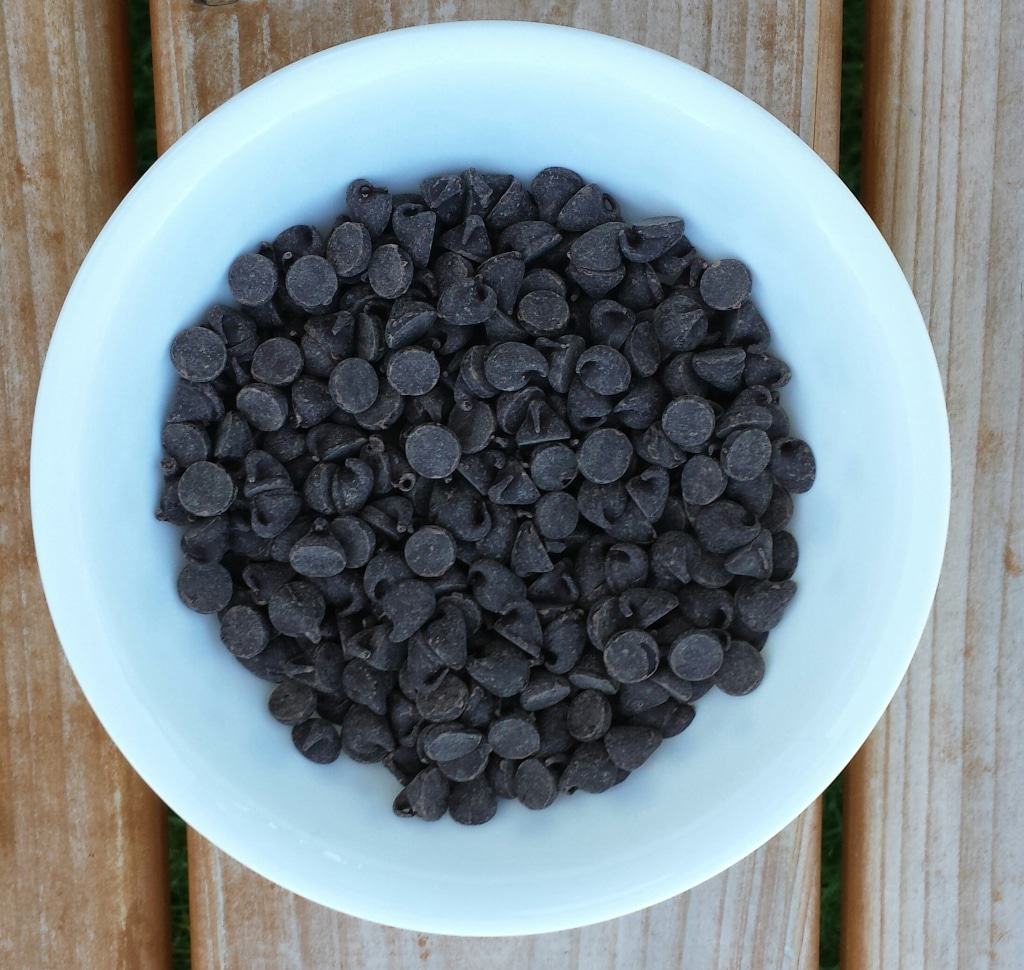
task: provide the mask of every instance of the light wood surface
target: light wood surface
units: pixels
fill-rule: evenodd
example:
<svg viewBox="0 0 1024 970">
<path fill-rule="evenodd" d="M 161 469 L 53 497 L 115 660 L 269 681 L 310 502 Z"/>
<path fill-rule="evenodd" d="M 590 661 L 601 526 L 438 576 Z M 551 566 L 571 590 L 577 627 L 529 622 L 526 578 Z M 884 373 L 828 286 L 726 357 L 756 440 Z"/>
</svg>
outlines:
<svg viewBox="0 0 1024 970">
<path fill-rule="evenodd" d="M 965 4 L 932 0 L 876 0 L 870 5 L 864 169 L 866 205 L 888 238 L 910 279 L 929 327 L 945 383 L 953 443 L 953 506 L 945 567 L 933 616 L 905 682 L 885 718 L 847 773 L 845 835 L 844 970 L 908 967 L 1019 970 L 1024 964 L 1024 736 L 1019 723 L 1024 677 L 1024 464 L 1022 409 L 1024 385 L 1024 5 L 1014 1 Z"/>
<path fill-rule="evenodd" d="M 819 813 L 810 809 L 765 849 L 696 890 L 630 916 L 577 930 L 529 937 L 477 939 L 409 933 L 338 915 L 262 880 L 191 831 L 189 835 L 190 888 L 193 967 L 292 970 L 320 970 L 327 967 L 360 970 L 664 970 L 693 967 L 702 970 L 817 968 L 818 865 L 820 850 Z"/>
<path fill-rule="evenodd" d="M 240 866 L 192 832 L 189 839 L 193 963 L 196 970 L 216 968 L 313 968 L 341 966 L 373 970 L 409 968 L 579 968 L 585 970 L 697 967 L 704 969 L 817 967 L 820 804 L 816 804 L 777 839 L 722 876 L 688 894 L 630 917 L 578 931 L 531 938 L 482 941 L 416 935 L 341 916 L 286 893 Z M 775 2 L 597 2 L 557 3 L 534 0 L 418 2 L 414 0 L 337 2 L 244 0 L 227 6 L 205 7 L 186 0 L 152 0 L 159 143 L 163 148 L 234 92 L 280 66 L 323 47 L 377 31 L 439 20 L 491 18 L 544 20 L 575 25 L 625 37 L 677 55 L 746 91 L 809 141 L 834 165 L 838 151 L 841 8 L 839 0 L 779 0 Z"/>
<path fill-rule="evenodd" d="M 0 3 L 0 377 L 0 800 L 0 968 L 160 968 L 168 965 L 165 810 L 118 754 L 82 697 L 53 633 L 37 575 L 29 515 L 29 441 L 38 376 L 50 333 L 72 276 L 98 230 L 133 180 L 125 10 L 122 0 L 52 0 L 46 3 Z"/>
</svg>

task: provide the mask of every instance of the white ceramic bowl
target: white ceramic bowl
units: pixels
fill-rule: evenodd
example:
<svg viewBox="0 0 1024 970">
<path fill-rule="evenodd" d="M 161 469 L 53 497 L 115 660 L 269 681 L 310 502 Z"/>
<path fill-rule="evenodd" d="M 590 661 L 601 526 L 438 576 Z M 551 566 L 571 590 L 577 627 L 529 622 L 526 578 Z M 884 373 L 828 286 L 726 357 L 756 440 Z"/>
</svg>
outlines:
<svg viewBox="0 0 1024 970">
<path fill-rule="evenodd" d="M 896 262 L 868 217 L 826 165 L 790 131 L 736 91 L 669 57 L 600 35 L 528 24 L 475 23 L 410 29 L 357 41 L 296 63 L 239 94 L 181 139 L 133 189 L 98 238 L 71 289 L 50 346 L 37 405 L 32 456 L 33 517 L 41 571 L 57 631 L 83 689 L 112 738 L 153 789 L 203 835 L 249 867 L 303 896 L 358 916 L 415 930 L 472 935 L 549 931 L 613 917 L 689 889 L 745 856 L 796 817 L 841 770 L 874 725 L 899 684 L 925 623 L 944 547 L 949 491 L 948 431 L 937 369 L 918 309 Z M 268 686 L 250 675 L 219 645 L 214 619 L 187 612 L 175 596 L 179 531 L 153 519 L 159 484 L 159 433 L 173 377 L 166 353 L 173 334 L 227 295 L 224 272 L 234 256 L 296 221 L 330 222 L 349 180 L 362 175 L 403 189 L 426 174 L 472 166 L 529 176 L 548 163 L 573 166 L 620 197 L 627 214 L 683 214 L 689 236 L 709 257 L 740 256 L 755 272 L 755 295 L 795 376 L 785 395 L 797 429 L 815 448 L 820 476 L 812 492 L 798 499 L 794 529 L 801 547 L 798 596 L 768 644 L 765 682 L 748 698 L 708 694 L 691 729 L 666 744 L 627 783 L 601 796 L 578 795 L 538 814 L 505 802 L 494 821 L 477 829 L 396 819 L 389 808 L 397 787 L 385 769 L 341 760 L 327 768 L 304 761 L 265 709 Z"/>
</svg>

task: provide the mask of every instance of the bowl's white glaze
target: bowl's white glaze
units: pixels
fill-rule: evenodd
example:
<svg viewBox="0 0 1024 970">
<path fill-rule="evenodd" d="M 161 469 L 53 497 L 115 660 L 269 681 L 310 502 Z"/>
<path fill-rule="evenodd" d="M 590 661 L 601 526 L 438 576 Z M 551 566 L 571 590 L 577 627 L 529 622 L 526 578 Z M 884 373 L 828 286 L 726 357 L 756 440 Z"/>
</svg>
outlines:
<svg viewBox="0 0 1024 970">
<path fill-rule="evenodd" d="M 866 214 L 824 163 L 783 125 L 729 87 L 664 55 L 599 35 L 527 24 L 477 23 L 411 29 L 361 40 L 296 63 L 238 95 L 178 141 L 131 192 L 98 238 L 68 296 L 49 351 L 37 405 L 32 456 L 33 517 L 41 571 L 57 631 L 83 689 L 112 738 L 154 790 L 204 836 L 253 869 L 298 893 L 351 914 L 403 927 L 455 934 L 506 934 L 554 930 L 620 915 L 695 886 L 755 849 L 801 812 L 844 766 L 882 713 L 907 667 L 930 607 L 942 556 L 949 500 L 949 436 L 937 368 L 918 309 L 896 262 Z M 357 175 L 408 188 L 422 175 L 474 165 L 528 176 L 549 163 L 572 166 L 618 195 L 628 214 L 682 213 L 691 239 L 710 256 L 737 255 L 754 269 L 755 295 L 795 376 L 785 395 L 797 428 L 816 449 L 820 479 L 799 502 L 794 527 L 801 549 L 798 597 L 767 647 L 768 675 L 750 697 L 706 696 L 693 727 L 664 746 L 629 782 L 600 797 L 579 795 L 538 814 L 504 803 L 495 821 L 478 829 L 398 820 L 389 809 L 397 785 L 383 769 L 342 760 L 327 768 L 304 761 L 264 709 L 268 686 L 247 673 L 219 644 L 213 619 L 190 614 L 175 597 L 178 531 L 153 519 L 159 483 L 159 431 L 173 377 L 166 352 L 173 334 L 226 294 L 225 270 L 234 256 L 296 221 L 327 221 L 342 208 L 345 184 Z"/>
</svg>

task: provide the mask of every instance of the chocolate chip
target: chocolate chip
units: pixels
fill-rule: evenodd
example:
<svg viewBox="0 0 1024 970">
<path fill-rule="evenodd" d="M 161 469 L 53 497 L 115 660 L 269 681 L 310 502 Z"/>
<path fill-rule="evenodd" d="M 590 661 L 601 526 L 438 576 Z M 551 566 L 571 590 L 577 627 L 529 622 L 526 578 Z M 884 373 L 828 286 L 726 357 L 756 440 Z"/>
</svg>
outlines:
<svg viewBox="0 0 1024 970">
<path fill-rule="evenodd" d="M 760 632 L 768 632 L 780 622 L 784 611 L 796 593 L 796 584 L 790 580 L 779 582 L 762 581 L 743 586 L 737 591 L 735 600 L 737 617 L 751 629 Z"/>
<path fill-rule="evenodd" d="M 398 816 L 414 816 L 427 821 L 434 821 L 441 818 L 447 812 L 450 788 L 449 782 L 436 766 L 428 766 L 419 772 L 395 799 L 394 810 Z"/>
<path fill-rule="evenodd" d="M 270 626 L 262 612 L 252 606 L 244 605 L 236 605 L 226 610 L 220 620 L 220 638 L 230 652 L 237 657 L 249 659 L 260 653 L 269 644 L 271 631 Z"/>
<path fill-rule="evenodd" d="M 349 214 L 357 221 L 365 225 L 370 234 L 375 237 L 383 233 L 391 218 L 392 206 L 392 195 L 386 188 L 374 186 L 365 179 L 358 179 L 349 184 L 346 194 L 346 202 Z"/>
<path fill-rule="evenodd" d="M 387 721 L 381 716 L 358 704 L 353 704 L 345 714 L 341 728 L 342 750 L 353 760 L 363 763 L 374 763 L 382 761 L 396 746 Z"/>
<path fill-rule="evenodd" d="M 435 762 L 451 761 L 461 757 L 476 749 L 483 739 L 480 732 L 457 722 L 453 721 L 425 727 L 421 733 L 419 742 L 426 757 Z"/>
<path fill-rule="evenodd" d="M 605 666 L 609 674 L 621 683 L 634 683 L 644 680 L 653 674 L 658 664 L 658 651 L 656 642 L 650 634 L 639 630 L 626 630 L 611 636 L 604 645 L 604 658 Z"/>
<path fill-rule="evenodd" d="M 219 563 L 201 563 L 187 562 L 179 574 L 177 581 L 177 589 L 179 597 L 188 608 L 196 612 L 205 614 L 218 612 L 228 606 L 233 594 L 233 586 L 231 576 L 227 569 Z"/>
<path fill-rule="evenodd" d="M 752 428 L 732 432 L 723 442 L 720 459 L 722 469 L 728 477 L 736 481 L 748 482 L 754 479 L 766 469 L 772 457 L 772 444 L 764 430 Z"/>
<path fill-rule="evenodd" d="M 813 455 L 807 443 L 799 439 L 783 438 L 772 443 L 771 470 L 779 484 L 792 493 L 802 493 L 808 491 L 813 484 L 816 476 L 816 467 Z"/>
<path fill-rule="evenodd" d="M 798 548 L 794 538 L 789 532 L 781 531 L 774 534 L 771 547 L 772 565 L 771 577 L 757 577 L 760 578 L 770 578 L 776 582 L 790 579 L 795 572 L 798 561 Z"/>
<path fill-rule="evenodd" d="M 656 308 L 653 320 L 656 337 L 666 352 L 681 352 L 697 350 L 707 335 L 708 325 L 706 313 L 696 300 L 684 293 L 677 292 L 670 296 Z"/>
<path fill-rule="evenodd" d="M 546 221 L 527 220 L 515 223 L 503 229 L 498 238 L 498 246 L 501 251 L 514 251 L 519 253 L 525 263 L 529 263 L 549 253 L 562 241 L 562 235 Z"/>
<path fill-rule="evenodd" d="M 376 294 L 382 298 L 394 300 L 406 293 L 412 282 L 414 270 L 412 259 L 401 247 L 393 243 L 378 246 L 372 254 L 367 271 L 367 279 Z"/>
<path fill-rule="evenodd" d="M 612 711 L 610 703 L 605 695 L 594 690 L 582 690 L 571 702 L 568 709 L 566 725 L 571 736 L 580 741 L 593 741 L 603 736 L 608 730 L 612 721 Z"/>
<path fill-rule="evenodd" d="M 299 540 L 292 546 L 289 556 L 289 561 L 293 569 L 302 576 L 319 578 L 337 575 L 347 566 L 347 558 L 343 548 L 336 538 L 330 534 L 311 533 Z"/>
<path fill-rule="evenodd" d="M 554 773 L 538 758 L 528 758 L 519 764 L 515 772 L 514 788 L 515 796 L 525 807 L 534 810 L 542 809 L 551 805 L 557 797 L 558 791 L 557 783 Z"/>
<path fill-rule="evenodd" d="M 569 306 L 566 300 L 558 293 L 545 290 L 537 290 L 523 295 L 516 308 L 516 318 L 526 331 L 536 336 L 555 336 L 564 332 L 569 322 Z"/>
<path fill-rule="evenodd" d="M 516 391 L 526 386 L 533 376 L 544 377 L 547 373 L 548 366 L 543 354 L 530 345 L 517 342 L 506 342 L 494 346 L 487 355 L 484 367 L 486 378 L 490 385 L 501 391 Z"/>
<path fill-rule="evenodd" d="M 236 400 L 236 406 L 239 412 L 251 426 L 261 431 L 274 431 L 283 427 L 289 412 L 288 400 L 279 389 L 265 384 L 255 383 L 246 386 L 239 391 Z"/>
<path fill-rule="evenodd" d="M 272 260 L 261 254 L 248 253 L 237 257 L 231 265 L 228 272 L 228 283 L 233 297 L 242 307 L 260 307 L 268 303 L 277 291 L 278 283 L 278 271 Z"/>
<path fill-rule="evenodd" d="M 271 596 L 268 605 L 269 618 L 275 629 L 286 636 L 305 636 L 310 639 L 319 638 L 319 627 L 327 607 L 322 594 L 310 583 L 303 581 L 293 581 L 285 584 Z"/>
<path fill-rule="evenodd" d="M 332 232 L 328 240 L 325 256 L 338 276 L 343 279 L 351 279 L 359 276 L 368 269 L 373 250 L 371 237 L 367 227 L 358 222 L 341 222 Z"/>
<path fill-rule="evenodd" d="M 667 253 L 681 238 L 683 230 L 683 221 L 677 217 L 665 216 L 645 218 L 629 224 L 620 230 L 619 243 L 624 258 L 633 262 L 647 263 L 655 260 Z"/>
<path fill-rule="evenodd" d="M 567 492 L 560 491 L 546 493 L 539 498 L 534 508 L 534 520 L 537 532 L 547 540 L 556 540 L 568 538 L 576 530 L 579 519 L 579 510 L 575 498 Z"/>
<path fill-rule="evenodd" d="M 388 380 L 398 393 L 408 396 L 425 394 L 435 387 L 440 376 L 440 366 L 434 354 L 424 349 L 415 347 L 408 347 L 399 351 L 389 359 L 386 370 Z"/>
<path fill-rule="evenodd" d="M 470 781 L 454 784 L 451 790 L 448 809 L 453 820 L 463 825 L 476 825 L 485 823 L 495 816 L 497 808 L 497 800 L 493 790 L 484 778 L 479 777 Z"/>
<path fill-rule="evenodd" d="M 451 475 L 458 466 L 461 455 L 461 448 L 457 437 L 448 429 L 440 425 L 427 424 L 416 427 L 405 440 L 405 455 L 411 467 L 419 474 L 431 479 L 442 479 Z"/>
<path fill-rule="evenodd" d="M 753 540 L 762 529 L 752 514 L 737 503 L 722 499 L 699 509 L 694 514 L 693 524 L 698 540 L 710 552 L 718 554 L 730 553 Z"/>
<path fill-rule="evenodd" d="M 491 723 L 487 736 L 487 740 L 496 755 L 502 758 L 520 760 L 534 755 L 540 748 L 540 736 L 534 724 L 527 717 L 519 715 L 509 715 L 498 718 Z"/>
<path fill-rule="evenodd" d="M 329 764 L 336 760 L 341 751 L 341 741 L 336 728 L 329 722 L 321 718 L 315 717 L 293 727 L 292 738 L 296 748 L 308 759 L 319 764 Z"/>
<path fill-rule="evenodd" d="M 668 662 L 671 669 L 677 676 L 686 680 L 702 680 L 712 677 L 721 666 L 727 641 L 719 632 L 711 630 L 694 630 L 681 636 L 674 641 L 668 655 Z"/>
<path fill-rule="evenodd" d="M 308 720 L 317 712 L 316 695 L 312 688 L 294 681 L 283 681 L 275 687 L 269 697 L 268 704 L 271 715 L 282 724 L 295 725 Z"/>
<path fill-rule="evenodd" d="M 323 256 L 307 255 L 295 261 L 288 270 L 285 279 L 285 288 L 288 295 L 297 305 L 308 312 L 321 312 L 331 305 L 338 293 L 338 277 L 332 265 Z"/>
<path fill-rule="evenodd" d="M 161 444 L 165 452 L 174 459 L 178 467 L 183 468 L 194 463 L 208 458 L 210 451 L 210 436 L 200 425 L 188 422 L 175 422 L 164 425 L 161 435 Z"/>
<path fill-rule="evenodd" d="M 576 365 L 576 372 L 584 384 L 591 390 L 604 396 L 618 395 L 629 387 L 630 379 L 630 364 L 622 354 L 610 347 L 598 345 L 590 348 L 581 354 Z"/>
<path fill-rule="evenodd" d="M 715 426 L 715 415 L 710 403 L 702 398 L 691 396 L 687 396 L 674 399 L 664 410 L 661 422 L 664 433 L 672 443 L 686 449 L 694 449 L 702 445 L 710 438 Z"/>
<path fill-rule="evenodd" d="M 613 786 L 617 779 L 617 768 L 610 758 L 602 741 L 591 741 L 580 745 L 576 748 L 559 781 L 559 789 L 571 795 L 579 790 L 592 793 L 599 793 L 607 790 Z"/>
<path fill-rule="evenodd" d="M 383 595 L 381 601 L 381 610 L 391 622 L 392 626 L 389 636 L 394 642 L 404 642 L 426 624 L 433 614 L 436 604 L 436 594 L 431 586 L 421 580 L 409 579 L 395 583 Z"/>
<path fill-rule="evenodd" d="M 621 267 L 623 257 L 618 242 L 619 232 L 624 227 L 621 222 L 611 221 L 595 227 L 583 233 L 573 241 L 569 249 L 569 259 L 573 267 L 584 272 L 612 272 Z"/>
<path fill-rule="evenodd" d="M 428 264 L 436 230 L 437 214 L 414 203 L 402 203 L 394 206 L 391 218 L 392 227 L 399 244 L 409 255 L 415 267 L 424 269 Z"/>
<path fill-rule="evenodd" d="M 484 322 L 497 310 L 497 296 L 494 290 L 484 283 L 477 280 L 468 279 L 451 283 L 442 290 L 438 306 L 438 313 L 449 325 L 460 327 L 470 326 Z"/>
<path fill-rule="evenodd" d="M 230 507 L 235 497 L 235 486 L 228 472 L 217 464 L 207 461 L 197 461 L 188 466 L 178 482 L 177 488 L 178 496 L 182 506 L 192 515 L 207 517 L 220 515 Z"/>
<path fill-rule="evenodd" d="M 570 169 L 561 167 L 549 167 L 540 171 L 531 181 L 529 187 L 530 193 L 536 203 L 538 214 L 541 219 L 553 223 L 562 209 L 573 195 L 585 186 L 585 181 L 579 174 Z"/>
<path fill-rule="evenodd" d="M 708 306 L 717 310 L 737 309 L 749 295 L 751 288 L 751 277 L 749 271 L 743 263 L 734 259 L 724 259 L 712 263 L 704 270 L 700 280 L 700 289 L 701 297 Z"/>
<path fill-rule="evenodd" d="M 372 406 L 377 399 L 379 391 L 379 381 L 377 373 L 372 364 L 359 358 L 350 358 L 340 362 L 331 373 L 328 387 L 332 399 L 337 406 L 348 413 L 357 414 L 365 411 Z"/>
<path fill-rule="evenodd" d="M 616 767 L 623 770 L 632 771 L 641 767 L 650 757 L 662 742 L 662 735 L 652 728 L 636 725 L 615 725 L 608 730 L 603 740 L 609 758 Z"/>
<path fill-rule="evenodd" d="M 182 378 L 194 382 L 209 382 L 218 377 L 223 371 L 227 363 L 228 355 L 224 340 L 211 329 L 197 326 L 188 328 L 177 335 L 172 343 L 170 354 L 173 366 Z"/>
<path fill-rule="evenodd" d="M 723 563 L 725 569 L 733 575 L 763 580 L 773 577 L 773 541 L 772 534 L 762 528 L 760 533 L 750 542 L 729 555 Z"/>
<path fill-rule="evenodd" d="M 422 577 L 437 577 L 443 575 L 455 562 L 455 545 L 450 533 L 441 527 L 428 525 L 416 530 L 406 541 L 403 551 L 404 557 L 413 573 Z"/>
<path fill-rule="evenodd" d="M 760 652 L 750 644 L 736 639 L 725 653 L 722 663 L 715 676 L 715 684 L 724 692 L 731 695 L 744 695 L 749 693 L 759 685 L 764 676 L 764 659 Z"/>
<path fill-rule="evenodd" d="M 684 500 L 694 506 L 708 505 L 720 498 L 725 491 L 727 483 L 726 475 L 718 461 L 708 455 L 695 455 L 686 462 L 681 473 L 680 489 Z"/>
<path fill-rule="evenodd" d="M 617 481 L 625 475 L 633 458 L 634 452 L 632 444 L 625 434 L 615 429 L 599 429 L 590 433 L 581 444 L 578 454 L 579 472 L 589 481 L 599 484 L 607 484 Z"/>
<path fill-rule="evenodd" d="M 281 337 L 275 337 L 260 344 L 255 350 L 251 364 L 251 372 L 253 379 L 270 385 L 282 386 L 291 384 L 302 371 L 304 360 L 300 349 L 292 340 Z"/>
<path fill-rule="evenodd" d="M 469 674 L 479 685 L 498 697 L 513 697 L 525 687 L 529 677 L 530 664 L 527 655 L 513 645 L 504 643 L 496 643 L 487 648 L 482 655 L 467 660 L 466 669 Z"/>
</svg>

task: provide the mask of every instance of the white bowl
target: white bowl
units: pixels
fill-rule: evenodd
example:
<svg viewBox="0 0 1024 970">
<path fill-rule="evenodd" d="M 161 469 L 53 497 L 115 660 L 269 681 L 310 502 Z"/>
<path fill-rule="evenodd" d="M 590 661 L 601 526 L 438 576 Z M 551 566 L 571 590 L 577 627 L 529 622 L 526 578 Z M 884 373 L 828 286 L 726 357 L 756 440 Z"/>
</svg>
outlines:
<svg viewBox="0 0 1024 970">
<path fill-rule="evenodd" d="M 32 459 L 32 506 L 39 561 L 56 628 L 77 677 L 107 731 L 148 784 L 202 835 L 257 872 L 308 898 L 357 916 L 420 931 L 473 935 L 546 932 L 621 915 L 691 888 L 753 851 L 798 815 L 847 763 L 886 707 L 904 673 L 926 620 L 943 551 L 949 499 L 949 435 L 936 365 L 918 309 L 895 260 L 866 214 L 824 163 L 790 131 L 736 91 L 667 56 L 597 34 L 521 23 L 477 23 L 417 28 L 359 40 L 296 63 L 239 94 L 181 138 L 134 188 L 102 231 L 75 280 L 50 345 L 36 411 Z M 813 491 L 798 499 L 794 529 L 801 547 L 798 596 L 768 644 L 765 682 L 748 698 L 707 695 L 691 728 L 662 747 L 627 783 L 599 797 L 580 794 L 538 814 L 505 802 L 494 821 L 477 829 L 397 819 L 390 810 L 397 785 L 383 768 L 341 760 L 327 768 L 306 762 L 264 708 L 269 687 L 246 672 L 219 644 L 214 620 L 186 611 L 175 594 L 179 531 L 155 520 L 160 430 L 173 378 L 167 352 L 172 335 L 227 295 L 224 272 L 234 256 L 296 221 L 330 222 L 354 176 L 411 188 L 423 174 L 474 166 L 529 176 L 548 163 L 574 167 L 619 196 L 628 214 L 682 213 L 691 239 L 709 256 L 737 255 L 755 272 L 755 295 L 795 376 L 785 395 L 798 432 L 813 444 L 820 473 Z"/>
</svg>

